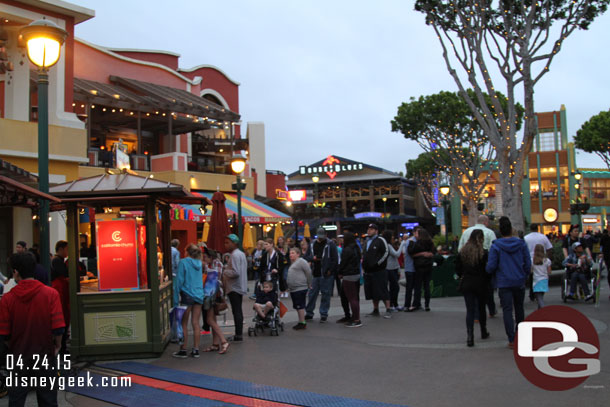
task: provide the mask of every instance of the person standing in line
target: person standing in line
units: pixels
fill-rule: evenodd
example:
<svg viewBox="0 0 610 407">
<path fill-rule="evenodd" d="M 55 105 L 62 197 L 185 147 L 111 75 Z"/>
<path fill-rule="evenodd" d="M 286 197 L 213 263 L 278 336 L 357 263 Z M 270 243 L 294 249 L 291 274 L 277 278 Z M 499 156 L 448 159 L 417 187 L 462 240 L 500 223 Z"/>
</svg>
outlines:
<svg viewBox="0 0 610 407">
<path fill-rule="evenodd" d="M 287 263 L 286 258 L 275 247 L 272 239 L 268 238 L 264 243 L 264 252 L 261 258 L 260 265 L 260 275 L 258 287 L 256 291 L 257 295 L 262 288 L 262 284 L 266 281 L 272 281 L 274 285 L 274 291 L 280 290 L 281 292 L 285 291 L 285 281 L 283 271 Z"/>
<path fill-rule="evenodd" d="M 479 215 L 477 219 L 477 223 L 475 225 L 468 228 L 464 231 L 460 239 L 458 247 L 458 252 L 460 251 L 469 239 L 470 235 L 473 230 L 479 229 L 483 231 L 484 235 L 484 249 L 489 251 L 492 243 L 496 238 L 494 231 L 489 228 L 489 218 L 485 215 Z"/>
<path fill-rule="evenodd" d="M 430 312 L 430 300 L 431 296 L 430 289 L 430 285 L 433 263 L 433 259 L 435 252 L 434 244 L 428 232 L 424 228 L 420 228 L 415 231 L 416 240 L 414 244 L 409 246 L 409 253 L 413 259 L 415 271 L 414 286 L 414 296 L 411 311 L 415 311 L 421 309 L 421 296 L 422 284 L 424 290 L 425 310 Z"/>
<path fill-rule="evenodd" d="M 538 305 L 538 309 L 544 307 L 544 293 L 548 291 L 548 287 L 549 277 L 551 273 L 551 260 L 546 255 L 547 252 L 542 244 L 537 244 L 535 247 L 532 259 L 533 288 L 533 292 Z"/>
<path fill-rule="evenodd" d="M 178 249 L 180 242 L 178 239 L 173 239 L 171 242 L 171 258 L 172 272 L 172 276 L 175 277 L 177 272 L 180 260 L 180 253 Z"/>
<path fill-rule="evenodd" d="M 608 276 L 610 276 L 610 235 L 607 229 L 604 229 L 602 234 L 600 243 L 604 261 L 606 268 L 608 271 Z M 610 287 L 610 277 L 606 277 L 608 281 Z"/>
<path fill-rule="evenodd" d="M 65 324 L 65 329 L 62 340 L 61 354 L 67 353 L 67 340 L 69 336 L 70 320 L 70 299 L 68 269 L 66 263 L 68 255 L 68 242 L 64 240 L 61 240 L 56 243 L 55 248 L 56 253 L 51 262 L 51 286 L 58 292 L 60 297 Z"/>
<path fill-rule="evenodd" d="M 574 243 L 579 242 L 580 244 L 579 231 L 579 225 L 575 224 L 570 226 L 568 233 L 564 240 L 563 239 L 562 248 L 564 256 L 564 260 L 568 258 L 568 256 L 573 254 L 573 247 Z"/>
<path fill-rule="evenodd" d="M 15 248 L 15 252 L 19 254 L 19 253 L 23 253 L 27 251 L 27 243 L 23 241 L 18 241 L 16 244 Z"/>
<path fill-rule="evenodd" d="M 390 230 L 386 230 L 381 234 L 387 244 L 389 252 L 386 268 L 389 286 L 390 304 L 390 311 L 393 312 L 402 311 L 402 307 L 398 306 L 399 284 L 400 276 L 398 259 L 401 253 L 394 248 L 395 238 Z"/>
<path fill-rule="evenodd" d="M 409 246 L 414 244 L 416 241 L 415 235 L 420 227 L 416 226 L 411 233 L 410 238 L 406 233 L 403 237 L 403 241 L 399 250 L 403 253 L 405 277 L 406 289 L 404 307 L 404 312 L 411 312 L 415 309 L 412 306 L 412 300 L 414 287 L 415 273 L 415 269 L 413 259 L 409 253 Z"/>
<path fill-rule="evenodd" d="M 349 301 L 343 289 L 342 285 L 342 281 L 340 277 L 338 272 L 335 276 L 335 282 L 337 289 L 338 294 L 340 298 L 342 308 L 345 316 L 337 320 L 336 323 L 346 323 L 352 321 L 352 316 L 350 312 L 350 306 Z M 344 245 L 344 235 L 339 235 L 336 240 L 334 238 L 333 241 L 336 245 L 338 254 L 338 271 L 339 269 L 341 264 L 343 247 Z"/>
<path fill-rule="evenodd" d="M 203 352 L 211 352 L 218 351 L 221 355 L 227 352 L 229 344 L 217 322 L 215 308 L 216 300 L 221 293 L 220 283 L 222 280 L 223 263 L 217 258 L 217 253 L 206 247 L 203 251 L 203 265 L 206 276 L 204 287 L 204 294 L 203 307 L 205 320 L 212 334 L 212 344 L 203 350 Z M 229 260 L 228 268 L 232 267 Z"/>
<path fill-rule="evenodd" d="M 289 254 L 291 260 L 291 264 L 288 271 L 287 280 L 287 285 L 293 304 L 293 308 L 297 311 L 298 317 L 298 323 L 292 327 L 297 330 L 306 329 L 305 311 L 307 292 L 312 283 L 313 278 L 309 264 L 305 259 L 301 257 L 300 248 L 294 247 L 290 249 Z"/>
<path fill-rule="evenodd" d="M 525 283 L 528 275 L 531 271 L 531 260 L 527 246 L 524 241 L 512 235 L 512 225 L 508 217 L 502 216 L 499 221 L 499 226 L 501 237 L 492 244 L 486 268 L 487 272 L 495 275 L 495 283 L 500 297 L 506 334 L 508 339 L 508 347 L 512 349 L 515 335 L 515 326 L 524 320 L 524 309 Z M 515 315 L 513 319 L 513 308 Z"/>
<path fill-rule="evenodd" d="M 355 240 L 353 233 L 345 230 L 343 239 L 344 241 L 344 246 L 342 251 L 338 274 L 342 281 L 341 284 L 344 294 L 348 301 L 351 308 L 351 321 L 345 321 L 347 327 L 358 327 L 362 326 L 360 315 L 359 299 L 360 279 L 361 251 Z"/>
<path fill-rule="evenodd" d="M 253 294 L 250 297 L 250 299 L 254 300 L 256 299 L 256 295 L 258 288 L 258 282 L 260 278 L 261 268 L 261 261 L 263 256 L 265 252 L 264 247 L 264 242 L 262 239 L 257 241 L 256 247 L 252 254 L 252 277 L 255 281 Z"/>
<path fill-rule="evenodd" d="M 239 342 L 243 341 L 243 313 L 242 306 L 243 296 L 247 294 L 247 260 L 245 254 L 238 248 L 240 241 L 236 234 L 230 234 L 225 239 L 225 249 L 230 253 L 232 268 L 225 271 L 225 280 L 227 283 L 225 290 L 229 298 L 235 325 L 235 334 L 232 340 L 235 342 Z"/>
<path fill-rule="evenodd" d="M 483 249 L 484 235 L 481 230 L 474 230 L 471 234 L 469 239 L 456 258 L 456 273 L 461 278 L 460 289 L 464 297 L 467 311 L 466 317 L 467 337 L 467 346 L 470 347 L 474 346 L 474 331 L 475 309 L 478 305 L 479 311 L 479 320 L 481 331 L 481 338 L 486 339 L 490 336 L 486 328 L 486 319 L 485 306 L 489 281 L 489 276 L 486 272 L 486 266 L 488 258 L 488 252 Z"/>
<path fill-rule="evenodd" d="M 309 263 L 310 267 L 314 266 L 313 265 L 313 254 L 310 242 L 310 239 L 307 237 L 305 237 L 301 240 L 300 245 L 301 253 L 301 257 Z"/>
<path fill-rule="evenodd" d="M 373 316 L 380 316 L 379 307 L 379 302 L 383 301 L 386 308 L 384 318 L 390 319 L 391 317 L 387 275 L 386 269 L 389 252 L 388 245 L 384 238 L 378 235 L 378 226 L 372 222 L 367 229 L 368 240 L 366 242 L 366 250 L 364 251 L 362 264 L 364 271 L 365 293 L 365 299 L 373 301 L 373 312 L 368 315 Z"/>
<path fill-rule="evenodd" d="M 317 229 L 317 238 L 313 243 L 313 250 L 313 279 L 312 286 L 308 294 L 308 299 L 305 320 L 313 320 L 318 294 L 321 293 L 321 300 L 319 310 L 321 323 L 326 323 L 330 307 L 334 278 L 338 263 L 338 256 L 337 249 L 333 242 L 326 237 L 326 231 L 322 228 Z"/>
<path fill-rule="evenodd" d="M 62 345 L 62 339 L 65 326 L 61 303 L 58 292 L 33 278 L 36 265 L 34 254 L 24 252 L 11 255 L 9 262 L 13 277 L 18 283 L 14 289 L 3 295 L 0 301 L 0 338 L 5 341 L 8 348 L 8 354 L 12 355 L 15 361 L 15 370 L 12 374 L 20 379 L 24 377 L 36 378 L 39 385 L 44 380 L 47 384 L 52 377 L 57 378 L 56 357 Z M 36 388 L 37 401 L 39 406 L 57 406 L 57 386 L 42 386 Z M 8 388 L 9 397 L 8 406 L 24 406 L 30 387 L 15 385 Z"/>
<path fill-rule="evenodd" d="M 200 334 L 201 330 L 200 323 L 201 314 L 204 297 L 203 286 L 203 273 L 201 257 L 202 253 L 200 248 L 194 244 L 190 244 L 186 249 L 188 256 L 180 260 L 174 281 L 174 288 L 173 293 L 175 305 L 181 304 L 187 307 L 183 315 L 181 322 L 184 336 L 184 340 L 180 347 L 179 351 L 174 352 L 172 356 L 179 358 L 187 358 L 188 332 L 188 321 L 190 316 L 193 333 L 193 347 L 190 355 L 195 358 L 199 358 L 199 352 Z"/>
</svg>

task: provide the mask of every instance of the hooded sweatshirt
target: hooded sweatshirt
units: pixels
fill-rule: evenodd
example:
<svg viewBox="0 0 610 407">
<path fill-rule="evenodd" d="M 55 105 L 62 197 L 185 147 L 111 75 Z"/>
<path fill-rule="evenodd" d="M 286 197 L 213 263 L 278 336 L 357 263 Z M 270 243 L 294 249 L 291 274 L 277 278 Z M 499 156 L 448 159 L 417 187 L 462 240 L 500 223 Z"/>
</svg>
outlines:
<svg viewBox="0 0 610 407">
<path fill-rule="evenodd" d="M 203 288 L 203 277 L 202 264 L 201 260 L 187 257 L 180 260 L 177 273 L 174 282 L 174 304 L 178 306 L 180 297 L 180 292 L 183 292 L 193 298 L 197 303 L 202 304 L 204 295 Z"/>
<path fill-rule="evenodd" d="M 0 302 L 0 335 L 10 337 L 9 344 L 9 353 L 17 355 L 23 355 L 25 360 L 34 355 L 54 355 L 53 333 L 62 334 L 57 331 L 65 326 L 59 295 L 55 290 L 33 279 L 21 280 L 8 294 L 4 294 Z"/>
<path fill-rule="evenodd" d="M 496 277 L 496 288 L 519 287 L 524 286 L 527 277 L 531 269 L 531 258 L 526 243 L 522 240 L 516 237 L 503 238 L 496 239 L 491 246 L 486 270 L 489 273 L 495 273 Z"/>
</svg>

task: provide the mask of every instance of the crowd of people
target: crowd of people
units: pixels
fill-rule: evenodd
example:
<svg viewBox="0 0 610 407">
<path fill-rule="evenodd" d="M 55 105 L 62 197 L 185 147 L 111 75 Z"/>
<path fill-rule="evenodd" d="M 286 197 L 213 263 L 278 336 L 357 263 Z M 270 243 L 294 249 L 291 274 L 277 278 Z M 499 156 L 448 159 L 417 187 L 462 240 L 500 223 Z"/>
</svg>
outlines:
<svg viewBox="0 0 610 407">
<path fill-rule="evenodd" d="M 172 355 L 179 358 L 199 357 L 201 329 L 211 332 L 212 342 L 202 351 L 227 354 L 231 342 L 243 341 L 243 297 L 248 295 L 248 277 L 256 281 L 252 295 L 254 319 L 265 322 L 276 311 L 281 298 L 290 297 L 299 319 L 292 329 L 304 331 L 318 313 L 320 324 L 328 321 L 332 295 L 336 287 L 344 315 L 335 321 L 351 329 L 364 326 L 360 308 L 360 287 L 364 287 L 364 298 L 371 301 L 374 310 L 367 316 L 391 319 L 394 312 L 431 311 L 430 284 L 434 265 L 444 260 L 427 230 L 419 226 L 399 237 L 387 230 L 380 233 L 378 225 L 371 223 L 361 240 L 347 227 L 334 239 L 329 238 L 323 228 L 317 229 L 315 239 L 304 238 L 297 244 L 293 238 L 260 240 L 248 255 L 240 249 L 240 239 L 234 234 L 226 235 L 224 256 L 202 245 L 189 244 L 183 254 L 179 252 L 180 241 L 171 241 L 171 259 L 175 306 L 184 310 L 180 323 L 182 334 L 179 349 Z M 490 338 L 486 318 L 496 316 L 495 291 L 500 300 L 508 346 L 512 349 L 518 324 L 524 320 L 524 304 L 527 288 L 540 309 L 544 306 L 544 294 L 548 292 L 553 240 L 538 231 L 538 225 L 532 225 L 527 235 L 519 236 L 506 216 L 499 219 L 499 237 L 489 226 L 489 219 L 482 214 L 475 225 L 467 229 L 456 242 L 455 270 L 459 278 L 458 290 L 463 294 L 466 308 L 466 345 L 474 347 L 474 326 L 478 321 L 481 339 Z M 40 254 L 20 240 L 8 262 L 13 275 L 0 281 L 3 294 L 0 304 L 0 332 L 10 351 L 54 355 L 68 352 L 67 343 L 70 319 L 68 271 L 66 264 L 69 244 L 65 241 L 56 242 L 50 273 L 40 266 Z M 581 234 L 578 225 L 572 225 L 562 244 L 568 286 L 567 299 L 576 299 L 578 283 L 583 289 L 586 302 L 594 300 L 586 278 L 597 253 L 610 265 L 610 233 L 606 232 Z M 235 325 L 235 334 L 227 338 L 218 324 L 217 315 L 230 306 Z M 402 268 L 404 270 L 405 292 L 403 305 L 398 303 Z M 42 397 L 53 397 L 42 390 Z M 26 394 L 15 394 L 16 400 Z"/>
</svg>

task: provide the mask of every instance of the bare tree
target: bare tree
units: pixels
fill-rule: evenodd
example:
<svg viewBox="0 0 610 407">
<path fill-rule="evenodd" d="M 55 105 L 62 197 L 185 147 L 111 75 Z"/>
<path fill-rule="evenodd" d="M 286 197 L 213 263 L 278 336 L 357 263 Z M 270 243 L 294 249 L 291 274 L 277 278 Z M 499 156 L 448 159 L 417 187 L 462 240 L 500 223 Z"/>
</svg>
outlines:
<svg viewBox="0 0 610 407">
<path fill-rule="evenodd" d="M 536 132 L 536 120 L 534 114 L 534 89 L 539 80 L 548 72 L 551 64 L 567 37 L 577 29 L 587 29 L 592 21 L 606 10 L 609 0 L 582 0 L 496 1 L 462 0 L 453 1 L 417 0 L 414 8 L 426 15 L 426 23 L 433 27 L 439 39 L 447 69 L 457 84 L 460 94 L 467 103 L 495 149 L 501 188 L 503 212 L 510 217 L 516 229 L 523 230 L 524 222 L 521 198 L 521 188 L 527 155 L 530 151 Z M 522 141 L 518 142 L 517 91 L 521 91 L 525 110 L 525 123 Z M 501 83 L 508 101 L 505 107 L 495 95 L 490 106 L 484 102 L 484 93 L 494 96 Z M 474 97 L 465 92 L 469 86 L 474 90 Z"/>
</svg>

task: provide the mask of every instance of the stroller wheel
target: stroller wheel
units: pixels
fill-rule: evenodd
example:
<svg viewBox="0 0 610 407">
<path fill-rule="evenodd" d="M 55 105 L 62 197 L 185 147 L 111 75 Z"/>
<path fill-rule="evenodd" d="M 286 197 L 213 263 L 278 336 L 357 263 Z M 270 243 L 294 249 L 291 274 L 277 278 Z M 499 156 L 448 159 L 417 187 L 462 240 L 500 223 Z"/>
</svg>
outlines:
<svg viewBox="0 0 610 407">
<path fill-rule="evenodd" d="M 270 332 L 271 336 L 279 336 L 279 333 L 277 329 L 272 329 Z"/>
<path fill-rule="evenodd" d="M 250 327 L 249 329 L 248 327 L 248 336 L 251 337 L 255 331 L 254 329 Z"/>
</svg>

